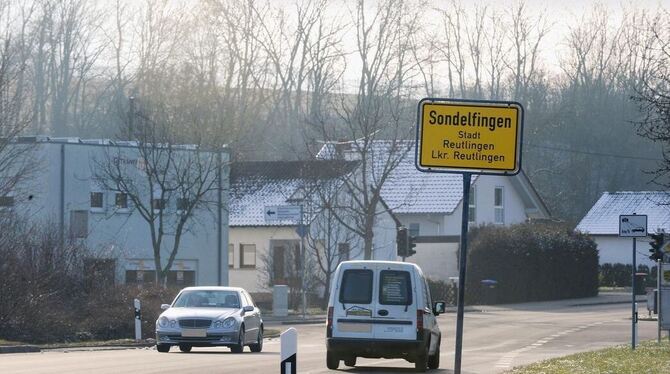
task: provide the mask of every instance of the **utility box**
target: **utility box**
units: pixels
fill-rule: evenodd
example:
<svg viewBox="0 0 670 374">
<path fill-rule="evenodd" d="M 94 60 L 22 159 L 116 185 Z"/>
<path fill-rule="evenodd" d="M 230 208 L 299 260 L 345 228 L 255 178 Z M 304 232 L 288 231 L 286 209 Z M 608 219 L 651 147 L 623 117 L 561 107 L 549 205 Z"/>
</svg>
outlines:
<svg viewBox="0 0 670 374">
<path fill-rule="evenodd" d="M 273 288 L 273 302 L 272 304 L 273 316 L 278 317 L 286 317 L 288 314 L 288 285 L 275 285 Z"/>
<path fill-rule="evenodd" d="M 670 330 L 670 288 L 661 288 L 661 306 L 659 315 L 661 327 L 662 330 Z"/>
</svg>

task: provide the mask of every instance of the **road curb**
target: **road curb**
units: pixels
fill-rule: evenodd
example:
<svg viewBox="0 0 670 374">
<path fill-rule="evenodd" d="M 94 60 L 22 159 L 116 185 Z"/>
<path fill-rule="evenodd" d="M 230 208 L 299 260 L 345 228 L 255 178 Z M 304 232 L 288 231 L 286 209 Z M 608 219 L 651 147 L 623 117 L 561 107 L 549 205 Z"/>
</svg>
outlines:
<svg viewBox="0 0 670 374">
<path fill-rule="evenodd" d="M 30 345 L 20 345 L 18 346 L 0 346 L 0 354 L 5 353 L 37 353 L 41 352 L 41 350 L 38 346 Z"/>
</svg>

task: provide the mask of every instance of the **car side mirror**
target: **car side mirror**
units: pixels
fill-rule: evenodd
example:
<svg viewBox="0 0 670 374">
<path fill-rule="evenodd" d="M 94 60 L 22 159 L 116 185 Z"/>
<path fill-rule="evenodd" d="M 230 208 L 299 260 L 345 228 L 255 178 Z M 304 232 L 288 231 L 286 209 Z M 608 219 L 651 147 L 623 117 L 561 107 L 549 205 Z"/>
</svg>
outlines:
<svg viewBox="0 0 670 374">
<path fill-rule="evenodd" d="M 436 316 L 445 312 L 446 306 L 445 302 L 441 301 L 437 302 L 435 302 L 433 308 L 433 312 Z"/>
<path fill-rule="evenodd" d="M 161 310 L 166 310 L 170 308 L 172 306 L 169 304 L 161 304 Z"/>
<path fill-rule="evenodd" d="M 254 307 L 252 306 L 246 305 L 248 306 L 244 306 L 243 309 L 244 312 L 250 312 L 254 311 Z"/>
</svg>

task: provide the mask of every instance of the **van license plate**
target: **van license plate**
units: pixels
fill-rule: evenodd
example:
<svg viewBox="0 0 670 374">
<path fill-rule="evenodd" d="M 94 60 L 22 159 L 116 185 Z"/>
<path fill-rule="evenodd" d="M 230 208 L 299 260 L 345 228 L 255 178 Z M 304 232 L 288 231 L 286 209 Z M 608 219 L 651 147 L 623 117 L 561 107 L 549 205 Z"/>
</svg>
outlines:
<svg viewBox="0 0 670 374">
<path fill-rule="evenodd" d="M 206 329 L 183 329 L 182 332 L 181 336 L 184 337 L 206 337 Z"/>
</svg>

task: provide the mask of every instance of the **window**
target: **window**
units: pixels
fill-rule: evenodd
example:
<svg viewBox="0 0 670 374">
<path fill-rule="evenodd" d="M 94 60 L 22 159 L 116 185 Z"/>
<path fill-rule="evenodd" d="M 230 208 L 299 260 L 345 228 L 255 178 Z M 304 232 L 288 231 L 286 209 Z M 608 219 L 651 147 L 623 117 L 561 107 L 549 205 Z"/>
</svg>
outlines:
<svg viewBox="0 0 670 374">
<path fill-rule="evenodd" d="M 229 268 L 234 268 L 234 244 L 229 244 L 228 249 L 228 264 Z"/>
<path fill-rule="evenodd" d="M 166 281 L 168 286 L 178 286 L 182 287 L 193 286 L 195 285 L 195 271 L 183 270 L 172 270 L 168 272 Z M 154 270 L 126 270 L 125 275 L 126 283 L 129 284 L 155 283 L 155 277 L 156 275 Z"/>
<path fill-rule="evenodd" d="M 155 271 L 151 270 L 126 270 L 126 283 L 132 284 L 136 284 L 149 283 L 155 282 Z"/>
<path fill-rule="evenodd" d="M 152 209 L 155 211 L 160 211 L 164 209 L 165 207 L 165 199 L 161 198 L 162 196 L 162 192 L 159 188 L 159 190 L 154 191 L 152 195 Z"/>
<path fill-rule="evenodd" d="M 410 305 L 412 302 L 411 281 L 409 272 L 405 271 L 382 270 L 380 273 L 380 280 L 379 303 L 385 305 Z"/>
<path fill-rule="evenodd" d="M 504 192 L 503 187 L 495 187 L 494 196 L 494 222 L 497 224 L 504 224 Z"/>
<path fill-rule="evenodd" d="M 471 223 L 475 223 L 476 221 L 476 190 L 475 186 L 470 187 L 469 199 L 469 203 L 468 222 Z"/>
<path fill-rule="evenodd" d="M 181 270 L 174 271 L 169 271 L 167 275 L 167 286 L 177 286 L 181 287 L 194 286 L 195 284 L 195 271 Z"/>
<path fill-rule="evenodd" d="M 409 235 L 410 237 L 414 237 L 419 236 L 420 232 L 420 224 L 418 223 L 410 223 L 409 226 Z"/>
<path fill-rule="evenodd" d="M 240 268 L 256 268 L 256 248 L 255 244 L 240 244 Z"/>
<path fill-rule="evenodd" d="M 350 248 L 349 243 L 339 243 L 338 246 L 338 262 L 347 261 L 350 259 Z"/>
<path fill-rule="evenodd" d="M 372 286 L 373 274 L 372 270 L 364 269 L 350 269 L 344 271 L 339 299 L 340 303 L 366 304 L 370 304 L 372 301 Z"/>
<path fill-rule="evenodd" d="M 85 210 L 75 210 L 70 212 L 70 233 L 71 237 L 76 238 L 87 238 L 88 234 L 88 218 L 89 212 Z"/>
<path fill-rule="evenodd" d="M 183 197 L 181 198 L 177 198 L 176 205 L 177 211 L 180 212 L 184 212 L 188 210 L 189 204 L 190 203 L 188 199 Z"/>
<path fill-rule="evenodd" d="M 104 210 L 104 192 L 94 191 L 90 193 L 90 207 L 91 211 L 100 211 Z"/>
<path fill-rule="evenodd" d="M 14 206 L 15 202 L 14 197 L 12 196 L 0 196 L 0 208 L 10 208 Z"/>
<path fill-rule="evenodd" d="M 115 195 L 115 205 L 116 209 L 122 210 L 128 208 L 128 195 L 125 193 L 120 192 L 116 192 Z"/>
</svg>

